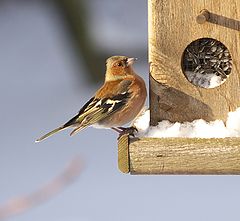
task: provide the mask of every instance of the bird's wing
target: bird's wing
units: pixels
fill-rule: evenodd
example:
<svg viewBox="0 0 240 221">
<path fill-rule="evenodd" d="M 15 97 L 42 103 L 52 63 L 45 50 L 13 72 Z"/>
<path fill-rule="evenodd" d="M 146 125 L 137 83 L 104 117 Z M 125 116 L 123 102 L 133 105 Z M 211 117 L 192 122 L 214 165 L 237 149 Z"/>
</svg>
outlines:
<svg viewBox="0 0 240 221">
<path fill-rule="evenodd" d="M 109 86 L 108 83 L 104 85 L 104 87 L 100 89 L 100 92 L 96 94 L 96 96 L 90 99 L 88 103 L 86 103 L 76 116 L 66 123 L 64 126 L 68 127 L 74 125 L 76 125 L 76 129 L 70 134 L 72 135 L 76 133 L 82 129 L 88 126 L 96 123 L 100 121 L 119 110 L 126 104 L 131 95 L 131 93 L 129 90 L 129 86 L 131 85 L 131 81 L 127 80 L 123 80 L 123 81 L 115 83 L 115 87 L 112 87 L 114 85 L 111 85 L 111 87 L 110 93 L 104 93 L 104 90 Z M 102 96 L 98 96 L 101 95 L 101 91 L 103 92 Z"/>
<path fill-rule="evenodd" d="M 121 109 L 126 103 L 131 96 L 131 92 L 129 91 L 129 87 L 132 82 L 128 80 L 124 80 L 120 82 L 111 83 L 107 83 L 97 92 L 95 96 L 90 99 L 80 110 L 76 116 L 75 116 L 63 125 L 53 130 L 36 140 L 36 142 L 39 142 L 58 132 L 70 127 L 76 127 L 76 129 L 71 132 L 71 136 L 82 129 L 90 125 L 94 124 L 110 115 L 115 112 Z M 109 91 L 108 94 L 105 90 Z"/>
</svg>

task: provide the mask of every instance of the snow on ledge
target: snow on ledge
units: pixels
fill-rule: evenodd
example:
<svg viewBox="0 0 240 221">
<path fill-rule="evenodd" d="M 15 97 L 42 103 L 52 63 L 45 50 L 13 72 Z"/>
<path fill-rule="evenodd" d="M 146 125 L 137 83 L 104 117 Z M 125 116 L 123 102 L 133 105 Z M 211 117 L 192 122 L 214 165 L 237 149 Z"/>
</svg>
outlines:
<svg viewBox="0 0 240 221">
<path fill-rule="evenodd" d="M 144 112 L 137 118 L 133 124 L 138 130 L 136 136 L 141 137 L 153 137 L 157 138 L 170 137 L 186 137 L 191 138 L 195 137 L 200 138 L 213 138 L 236 137 L 240 137 L 240 107 L 234 112 L 229 112 L 227 121 L 225 126 L 222 120 L 217 120 L 209 122 L 201 119 L 195 120 L 192 122 L 186 122 L 182 123 L 176 122 L 177 123 L 172 123 L 166 120 L 159 122 L 157 126 L 153 127 L 154 126 L 149 126 L 150 118 L 150 113 L 149 109 Z"/>
</svg>

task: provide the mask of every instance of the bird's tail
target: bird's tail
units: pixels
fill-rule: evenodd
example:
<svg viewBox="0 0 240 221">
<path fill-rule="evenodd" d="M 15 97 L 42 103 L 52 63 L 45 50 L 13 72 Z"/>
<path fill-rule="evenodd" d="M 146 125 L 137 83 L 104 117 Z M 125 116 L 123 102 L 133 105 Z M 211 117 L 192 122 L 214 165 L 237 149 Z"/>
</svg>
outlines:
<svg viewBox="0 0 240 221">
<path fill-rule="evenodd" d="M 84 125 L 86 126 L 80 126 L 75 128 L 70 134 L 70 136 L 72 136 L 79 132 L 80 131 L 86 128 L 88 125 Z"/>
<path fill-rule="evenodd" d="M 63 130 L 64 130 L 70 126 L 62 125 L 64 126 L 61 126 L 53 130 L 39 138 L 34 142 L 38 142 L 42 141 L 58 132 L 62 131 Z"/>
</svg>

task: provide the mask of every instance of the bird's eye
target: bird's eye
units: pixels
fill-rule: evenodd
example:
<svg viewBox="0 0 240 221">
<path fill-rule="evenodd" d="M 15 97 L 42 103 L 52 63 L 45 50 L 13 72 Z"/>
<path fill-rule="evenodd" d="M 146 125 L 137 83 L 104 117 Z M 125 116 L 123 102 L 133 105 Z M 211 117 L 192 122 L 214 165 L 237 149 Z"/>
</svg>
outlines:
<svg viewBox="0 0 240 221">
<path fill-rule="evenodd" d="M 116 66 L 122 66 L 122 63 L 120 62 L 116 64 L 118 65 Z"/>
</svg>

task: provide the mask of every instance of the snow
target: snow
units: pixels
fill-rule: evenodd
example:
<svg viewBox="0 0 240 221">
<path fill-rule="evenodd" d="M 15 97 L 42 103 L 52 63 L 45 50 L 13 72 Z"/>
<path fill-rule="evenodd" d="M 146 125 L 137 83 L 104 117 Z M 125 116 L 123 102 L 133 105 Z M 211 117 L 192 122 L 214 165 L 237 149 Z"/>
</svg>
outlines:
<svg viewBox="0 0 240 221">
<path fill-rule="evenodd" d="M 217 75 L 213 73 L 205 74 L 206 75 L 198 73 L 200 72 L 195 72 L 187 71 L 186 70 L 185 75 L 190 82 L 195 85 L 205 88 L 214 88 L 220 85 L 226 81 L 226 79 L 222 79 L 221 76 L 217 76 Z"/>
<path fill-rule="evenodd" d="M 176 122 L 177 123 L 172 123 L 166 120 L 159 122 L 157 126 L 149 126 L 150 118 L 150 111 L 148 110 L 144 111 L 135 121 L 133 124 L 138 130 L 138 132 L 136 136 L 141 137 L 153 137 L 157 138 L 168 137 L 186 137 L 191 138 L 195 137 L 202 138 L 213 138 L 236 137 L 240 137 L 240 107 L 236 111 L 228 113 L 228 118 L 225 125 L 223 121 L 219 120 L 208 122 L 202 119 L 195 120 L 192 122 L 186 122 L 182 123 Z"/>
</svg>

